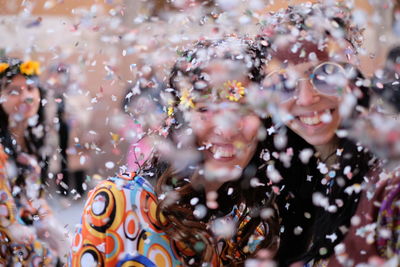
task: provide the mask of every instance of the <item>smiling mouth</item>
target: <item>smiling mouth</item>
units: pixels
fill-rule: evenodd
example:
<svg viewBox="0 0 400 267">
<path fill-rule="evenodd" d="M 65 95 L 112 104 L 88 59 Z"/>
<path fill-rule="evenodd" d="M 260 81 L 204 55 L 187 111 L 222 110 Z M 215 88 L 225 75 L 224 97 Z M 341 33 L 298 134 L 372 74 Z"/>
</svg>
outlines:
<svg viewBox="0 0 400 267">
<path fill-rule="evenodd" d="M 335 110 L 336 109 L 328 109 L 322 112 L 314 112 L 314 114 L 310 115 L 304 115 L 296 116 L 297 119 L 304 124 L 308 126 L 316 126 L 322 124 L 326 124 L 332 121 L 332 115 Z"/>
<path fill-rule="evenodd" d="M 31 107 L 32 106 L 26 103 L 24 103 L 19 106 L 19 111 L 20 113 L 24 113 L 30 111 Z"/>
<path fill-rule="evenodd" d="M 210 148 L 209 150 L 212 154 L 214 159 L 231 159 L 235 157 L 236 155 L 236 149 L 232 146 L 234 145 L 221 145 L 213 144 Z"/>
</svg>

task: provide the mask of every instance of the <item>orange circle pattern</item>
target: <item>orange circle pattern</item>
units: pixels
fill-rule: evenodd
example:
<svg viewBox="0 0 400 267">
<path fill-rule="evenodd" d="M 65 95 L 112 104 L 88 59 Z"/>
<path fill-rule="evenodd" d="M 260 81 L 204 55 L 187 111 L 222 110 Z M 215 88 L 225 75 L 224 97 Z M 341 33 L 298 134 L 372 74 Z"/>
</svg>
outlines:
<svg viewBox="0 0 400 267">
<path fill-rule="evenodd" d="M 91 191 L 87 200 L 82 217 L 82 221 L 75 233 L 71 252 L 70 265 L 74 266 L 84 266 L 89 263 L 98 266 L 144 266 L 148 267 L 163 266 L 182 266 L 179 257 L 173 249 L 169 238 L 161 231 L 156 218 L 157 199 L 151 185 L 145 179 L 138 177 L 131 179 L 116 177 L 102 182 Z M 135 257 L 126 257 L 126 255 L 135 255 Z"/>
</svg>

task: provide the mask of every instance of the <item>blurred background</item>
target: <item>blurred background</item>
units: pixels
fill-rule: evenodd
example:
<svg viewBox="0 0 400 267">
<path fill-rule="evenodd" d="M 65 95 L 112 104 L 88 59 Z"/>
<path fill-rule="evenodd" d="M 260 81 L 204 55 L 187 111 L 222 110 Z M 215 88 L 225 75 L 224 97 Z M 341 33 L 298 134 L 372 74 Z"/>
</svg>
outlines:
<svg viewBox="0 0 400 267">
<path fill-rule="evenodd" d="M 177 54 L 187 45 L 198 39 L 217 38 L 227 34 L 246 34 L 253 38 L 257 33 L 263 14 L 303 1 L 253 0 L 222 0 L 206 1 L 184 0 L 34 0 L 0 0 L 0 55 L 40 61 L 42 67 L 41 82 L 47 93 L 47 117 L 49 128 L 47 149 L 51 156 L 50 173 L 48 178 L 49 192 L 48 196 L 55 212 L 64 227 L 72 231 L 74 224 L 79 223 L 84 197 L 96 182 L 126 170 L 134 170 L 135 161 L 130 163 L 132 144 L 140 139 L 136 125 L 141 123 L 132 115 L 138 102 L 129 100 L 145 90 L 157 95 L 157 88 L 165 86 L 171 66 Z M 400 3 L 393 0 L 343 1 L 354 10 L 355 22 L 365 28 L 365 37 L 360 66 L 365 75 L 370 76 L 384 64 L 388 51 L 399 43 L 400 33 Z"/>
</svg>

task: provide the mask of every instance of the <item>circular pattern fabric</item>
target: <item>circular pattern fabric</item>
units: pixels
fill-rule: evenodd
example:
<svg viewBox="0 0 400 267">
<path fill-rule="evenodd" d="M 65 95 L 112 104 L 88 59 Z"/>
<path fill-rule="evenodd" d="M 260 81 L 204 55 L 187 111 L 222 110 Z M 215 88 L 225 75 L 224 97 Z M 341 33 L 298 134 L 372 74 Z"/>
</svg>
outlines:
<svg viewBox="0 0 400 267">
<path fill-rule="evenodd" d="M 73 266 L 88 266 L 99 267 L 104 266 L 104 262 L 103 255 L 97 249 L 94 245 L 87 244 L 83 246 L 82 246 L 80 250 L 76 253 L 76 257 L 74 261 L 73 262 Z"/>
<path fill-rule="evenodd" d="M 170 239 L 161 229 L 156 216 L 157 199 L 151 185 L 144 179 L 139 177 L 129 180 L 125 175 L 123 178 L 119 177 L 111 178 L 100 183 L 95 189 L 90 192 L 82 217 L 82 221 L 76 230 L 73 240 L 70 262 L 74 266 L 164 266 L 168 267 L 183 266 L 179 257 L 173 247 Z"/>
<path fill-rule="evenodd" d="M 182 257 L 189 258 L 195 255 L 194 251 L 182 243 L 175 243 L 162 230 L 161 224 L 167 223 L 164 217 L 160 217 L 161 223 L 157 219 L 157 198 L 150 183 L 143 178 L 137 176 L 130 180 L 128 175 L 109 179 L 100 183 L 95 189 L 91 191 L 82 216 L 82 223 L 77 227 L 73 243 L 71 256 L 69 260 L 73 266 L 96 266 L 151 267 L 155 266 L 172 267 L 184 266 Z M 254 234 L 253 242 L 248 244 L 249 249 L 257 246 L 264 235 L 265 228 L 259 226 Z M 227 222 L 237 222 L 245 207 L 235 208 L 226 217 Z M 235 248 L 235 236 L 230 240 L 225 240 L 221 237 L 217 237 L 218 242 L 225 243 L 225 247 L 229 244 Z M 215 255 L 212 261 L 211 266 L 220 266 L 225 264 L 222 258 Z M 245 227 L 246 218 L 239 227 Z"/>
</svg>

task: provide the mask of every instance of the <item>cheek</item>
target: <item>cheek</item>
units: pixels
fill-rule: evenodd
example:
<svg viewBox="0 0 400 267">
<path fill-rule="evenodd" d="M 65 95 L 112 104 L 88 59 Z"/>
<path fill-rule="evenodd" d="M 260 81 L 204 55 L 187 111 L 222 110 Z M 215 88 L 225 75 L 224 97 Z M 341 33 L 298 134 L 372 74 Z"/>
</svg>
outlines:
<svg viewBox="0 0 400 267">
<path fill-rule="evenodd" d="M 287 101 L 285 102 L 281 103 L 278 105 L 279 117 L 280 115 L 282 118 L 280 119 L 284 118 L 282 116 L 284 116 L 291 113 L 292 108 L 294 105 L 295 104 L 290 102 L 292 101 Z"/>
<path fill-rule="evenodd" d="M 31 96 L 32 96 L 33 100 L 32 107 L 32 112 L 33 110 L 35 114 L 38 112 L 40 104 L 41 104 L 41 99 L 39 89 L 38 89 L 34 91 Z"/>
<path fill-rule="evenodd" d="M 261 123 L 260 119 L 256 116 L 252 115 L 248 115 L 250 116 L 247 116 L 242 119 L 242 125 L 241 130 L 242 128 L 242 133 L 245 139 L 250 142 L 250 141 L 255 140 L 258 133 Z"/>
<path fill-rule="evenodd" d="M 39 102 L 41 102 L 40 99 L 41 98 L 38 98 L 34 100 L 33 103 L 34 107 L 38 109 L 41 103 Z"/>
<path fill-rule="evenodd" d="M 1 98 L 4 102 L 1 104 L 4 111 L 9 115 L 16 112 L 19 105 L 19 103 L 18 98 L 14 97 L 4 96 L 5 97 L 1 97 Z"/>
<path fill-rule="evenodd" d="M 35 102 L 40 102 L 40 98 L 41 100 L 39 89 L 35 90 L 32 94 L 32 96 Z"/>
<path fill-rule="evenodd" d="M 191 124 L 190 125 L 193 130 L 193 132 L 198 140 L 198 141 L 202 142 L 211 131 L 213 127 L 213 123 L 211 118 L 205 114 L 199 113 L 201 114 L 196 113 L 192 113 L 191 116 L 190 120 Z"/>
</svg>

